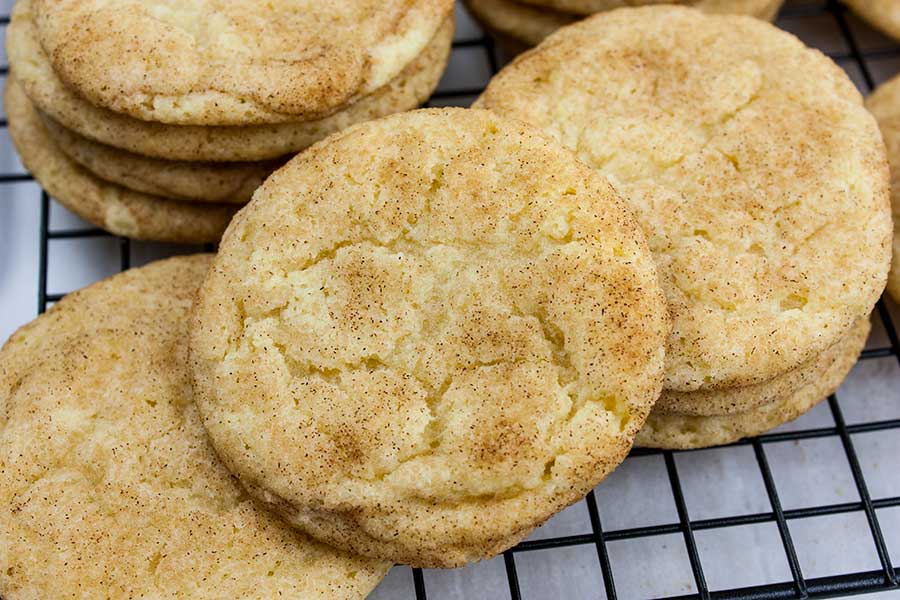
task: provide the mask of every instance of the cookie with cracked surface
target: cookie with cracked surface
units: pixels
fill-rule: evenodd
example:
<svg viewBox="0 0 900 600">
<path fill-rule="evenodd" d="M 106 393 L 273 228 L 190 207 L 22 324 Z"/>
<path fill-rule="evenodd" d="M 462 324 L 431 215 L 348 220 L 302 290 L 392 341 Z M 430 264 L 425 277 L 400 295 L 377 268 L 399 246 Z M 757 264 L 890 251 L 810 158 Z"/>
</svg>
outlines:
<svg viewBox="0 0 900 600">
<path fill-rule="evenodd" d="M 180 202 L 131 190 L 103 180 L 71 160 L 59 150 L 50 137 L 37 111 L 26 96 L 14 77 L 10 75 L 6 82 L 5 101 L 10 136 L 24 165 L 49 194 L 81 218 L 114 234 L 137 239 L 189 243 L 213 242 L 218 240 L 238 207 L 230 204 L 204 204 Z"/>
<path fill-rule="evenodd" d="M 872 26 L 895 39 L 900 40 L 900 1 L 896 0 L 843 0 L 845 4 Z"/>
<path fill-rule="evenodd" d="M 891 230 L 886 153 L 874 119 L 865 109 L 857 89 L 837 65 L 793 36 L 760 20 L 741 16 L 706 15 L 688 7 L 648 7 L 605 12 L 561 30 L 499 72 L 475 105 L 531 122 L 558 139 L 609 180 L 636 212 L 654 253 L 674 323 L 667 351 L 666 389 L 681 393 L 762 383 L 797 367 L 836 343 L 859 318 L 868 315 L 883 290 L 890 261 Z"/>
<path fill-rule="evenodd" d="M 894 224 L 894 230 L 892 244 L 892 258 L 891 269 L 888 277 L 887 290 L 895 301 L 900 302 L 900 229 L 900 159 L 900 75 L 880 85 L 866 100 L 866 105 L 878 122 L 886 145 L 891 175 L 891 201 Z"/>
<path fill-rule="evenodd" d="M 476 20 L 514 51 L 518 52 L 537 44 L 561 27 L 572 24 L 584 15 L 552 8 L 550 4 L 527 3 L 522 0 L 465 0 L 465 5 Z M 692 4 L 709 13 L 744 14 L 771 21 L 775 18 L 784 0 L 752 0 L 746 1 L 724 0 L 702 0 Z M 623 2 L 617 2 L 602 9 L 598 8 L 585 14 L 621 7 Z"/>
<path fill-rule="evenodd" d="M 266 177 L 286 161 L 280 160 L 253 162 L 210 162 L 176 161 L 146 157 L 93 141 L 67 129 L 47 115 L 41 114 L 41 119 L 56 147 L 70 159 L 102 179 L 129 189 L 149 194 L 186 202 L 203 202 L 245 204 Z"/>
<path fill-rule="evenodd" d="M 388 84 L 331 115 L 317 120 L 253 126 L 178 126 L 144 121 L 95 106 L 64 85 L 55 72 L 39 41 L 33 17 L 32 0 L 18 0 L 13 8 L 11 21 L 7 28 L 7 50 L 11 67 L 28 95 L 38 108 L 69 129 L 95 141 L 143 155 L 169 160 L 202 161 L 255 161 L 273 159 L 302 150 L 330 134 L 356 123 L 415 108 L 428 98 L 440 79 L 449 55 L 454 26 L 452 18 L 446 20 L 423 52 Z"/>
<path fill-rule="evenodd" d="M 244 597 L 363 598 L 378 582 L 391 565 L 342 553 L 305 537 L 252 500 L 224 467 L 209 444 L 191 396 L 186 340 L 191 303 L 211 261 L 210 256 L 197 255 L 162 261 L 124 273 L 67 296 L 46 313 L 14 334 L 0 352 L 0 595 L 7 600 L 79 597 L 140 597 L 239 598 Z"/>
<path fill-rule="evenodd" d="M 797 418 L 831 394 L 835 392 L 852 368 L 863 349 L 870 327 L 869 319 L 865 318 L 857 322 L 846 335 L 833 346 L 822 353 L 807 367 L 810 375 L 801 386 L 790 392 L 777 397 L 771 402 L 741 413 L 703 416 L 669 413 L 653 411 L 642 430 L 638 434 L 636 442 L 637 446 L 673 449 L 702 448 L 730 443 L 746 437 L 754 436 Z"/>
<path fill-rule="evenodd" d="M 264 0 L 31 0 L 38 38 L 54 69 L 64 83 L 93 104 L 146 121 L 183 125 L 242 125 L 320 119 L 387 84 L 421 53 L 453 10 L 453 0 L 346 0 L 342 2 Z"/>
<path fill-rule="evenodd" d="M 225 461 L 251 491 L 302 530 L 337 547 L 406 564 L 447 567 L 491 556 L 513 545 L 552 514 L 582 497 L 623 459 L 660 390 L 669 320 L 649 250 L 634 217 L 605 181 L 559 145 L 525 125 L 484 111 L 446 109 L 416 111 L 354 126 L 310 148 L 271 176 L 230 226 L 198 299 L 190 338 L 196 396 L 210 437 Z"/>
</svg>

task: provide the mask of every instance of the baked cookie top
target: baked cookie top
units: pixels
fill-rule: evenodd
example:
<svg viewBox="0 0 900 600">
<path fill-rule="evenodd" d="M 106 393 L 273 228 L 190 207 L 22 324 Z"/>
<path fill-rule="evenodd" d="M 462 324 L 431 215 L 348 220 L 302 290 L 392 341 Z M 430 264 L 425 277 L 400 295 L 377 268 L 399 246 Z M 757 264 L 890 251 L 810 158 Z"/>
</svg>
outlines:
<svg viewBox="0 0 900 600">
<path fill-rule="evenodd" d="M 339 2 L 299 0 L 32 0 L 39 40 L 61 79 L 94 104 L 141 119 L 172 124 L 213 125 L 240 125 L 306 120 L 323 117 L 388 83 L 425 48 L 454 6 L 452 0 L 351 0 Z"/>
<path fill-rule="evenodd" d="M 793 36 L 759 20 L 746 17 L 709 15 L 683 7 L 647 7 L 603 13 L 559 31 L 499 73 L 475 105 L 537 124 L 605 176 L 637 213 L 657 262 L 674 324 L 667 350 L 666 388 L 682 391 L 759 383 L 792 369 L 834 344 L 857 319 L 868 314 L 882 291 L 890 260 L 891 219 L 889 210 L 887 161 L 877 126 L 850 80 L 834 63 Z"/>
<path fill-rule="evenodd" d="M 121 274 L 66 297 L 47 313 L 18 331 L 0 351 L 0 593 L 5 599 L 83 597 L 221 598 L 225 597 L 362 598 L 376 585 L 390 565 L 344 554 L 306 538 L 250 499 L 221 463 L 208 442 L 191 395 L 186 342 L 189 308 L 211 260 L 207 255 L 166 260 Z"/>
<path fill-rule="evenodd" d="M 511 545 L 554 512 L 581 497 L 623 459 L 660 390 L 669 317 L 646 242 L 630 212 L 605 181 L 559 145 L 526 126 L 483 111 L 444 109 L 415 111 L 355 126 L 321 142 L 274 173 L 229 227 L 197 303 L 191 341 L 196 393 L 211 439 L 234 472 L 297 525 L 343 547 L 405 563 L 449 566 L 486 556 Z M 325 535 L 321 530 L 340 520 L 344 531 Z"/>
</svg>

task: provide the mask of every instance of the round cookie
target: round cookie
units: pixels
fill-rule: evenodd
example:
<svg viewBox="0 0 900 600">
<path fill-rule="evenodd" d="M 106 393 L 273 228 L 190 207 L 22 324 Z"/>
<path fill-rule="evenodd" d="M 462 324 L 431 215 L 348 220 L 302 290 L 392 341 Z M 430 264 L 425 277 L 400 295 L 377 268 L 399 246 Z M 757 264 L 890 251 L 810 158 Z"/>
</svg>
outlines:
<svg viewBox="0 0 900 600">
<path fill-rule="evenodd" d="M 187 0 L 31 0 L 38 38 L 55 71 L 68 86 L 92 104 L 147 121 L 181 125 L 242 125 L 320 119 L 386 85 L 423 51 L 453 9 L 453 0 L 345 0 L 340 3 L 286 0 Z"/>
<path fill-rule="evenodd" d="M 768 381 L 797 367 L 836 343 L 856 320 L 869 313 L 883 290 L 890 259 L 891 226 L 886 159 L 877 126 L 854 86 L 838 66 L 791 35 L 757 19 L 738 16 L 709 16 L 690 8 L 654 7 L 618 10 L 600 14 L 563 29 L 496 75 L 476 105 L 535 124 L 577 152 L 580 158 L 606 176 L 637 213 L 656 259 L 674 323 L 667 350 L 666 389 L 682 392 L 735 387 Z"/>
<path fill-rule="evenodd" d="M 389 564 L 348 555 L 310 540 L 255 503 L 222 465 L 206 438 L 198 412 L 191 399 L 186 340 L 191 304 L 211 260 L 207 255 L 171 259 L 126 272 L 67 296 L 46 313 L 14 334 L 0 352 L 0 594 L 6 600 L 71 597 L 214 598 L 277 597 L 362 599 L 389 569 Z"/>
<path fill-rule="evenodd" d="M 891 175 L 891 201 L 894 225 L 891 269 L 888 277 L 887 290 L 896 302 L 900 302 L 900 231 L 897 226 L 900 222 L 900 75 L 880 85 L 866 100 L 866 106 L 877 120 L 886 145 Z"/>
<path fill-rule="evenodd" d="M 515 52 L 523 51 L 528 47 L 536 45 L 558 29 L 574 22 L 583 17 L 569 12 L 563 12 L 537 4 L 527 4 L 520 0 L 465 0 L 466 7 L 475 18 L 496 37 Z M 771 21 L 775 18 L 784 0 L 752 0 L 743 2 L 732 0 L 701 0 L 693 5 L 707 12 L 744 14 Z M 620 2 L 609 8 L 621 6 Z"/>
<path fill-rule="evenodd" d="M 448 567 L 491 556 L 511 546 L 555 512 L 581 498 L 624 458 L 661 388 L 668 317 L 651 256 L 636 221 L 608 184 L 564 149 L 527 126 L 482 110 L 437 109 L 410 112 L 352 127 L 303 152 L 268 179 L 229 228 L 198 299 L 190 338 L 196 398 L 214 446 L 248 489 L 299 528 L 328 543 L 366 555 L 414 565 Z"/>
<path fill-rule="evenodd" d="M 226 204 L 200 204 L 179 202 L 131 190 L 102 180 L 65 156 L 50 138 L 39 115 L 13 76 L 7 78 L 5 98 L 9 132 L 23 163 L 48 193 L 80 217 L 114 234 L 137 239 L 191 243 L 213 242 L 218 240 L 238 207 Z"/>
<path fill-rule="evenodd" d="M 896 39 L 900 40 L 900 1 L 896 0 L 843 0 L 846 5 L 875 28 Z"/>
<path fill-rule="evenodd" d="M 672 414 L 653 411 L 637 437 L 636 446 L 673 449 L 703 448 L 731 443 L 742 438 L 755 436 L 797 418 L 823 399 L 836 391 L 856 362 L 864 346 L 870 327 L 869 319 L 861 319 L 844 338 L 822 353 L 814 362 L 814 373 L 800 388 L 767 404 L 743 413 L 711 416 L 695 416 Z"/>
<path fill-rule="evenodd" d="M 452 18 L 445 21 L 429 45 L 402 73 L 387 85 L 330 116 L 318 120 L 266 125 L 235 127 L 176 126 L 143 121 L 97 107 L 67 88 L 55 73 L 38 40 L 31 9 L 32 0 L 18 0 L 13 8 L 11 21 L 7 28 L 7 48 L 11 69 L 37 107 L 67 128 L 95 141 L 143 155 L 169 160 L 202 161 L 256 161 L 273 159 L 302 150 L 328 135 L 355 123 L 415 108 L 428 98 L 442 75 L 449 55 L 454 26 Z"/>
<path fill-rule="evenodd" d="M 187 202 L 209 202 L 245 204 L 268 175 L 285 162 L 284 160 L 221 163 L 174 161 L 146 157 L 96 142 L 70 131 L 46 115 L 42 115 L 42 121 L 57 148 L 70 159 L 104 180 L 144 193 Z"/>
</svg>

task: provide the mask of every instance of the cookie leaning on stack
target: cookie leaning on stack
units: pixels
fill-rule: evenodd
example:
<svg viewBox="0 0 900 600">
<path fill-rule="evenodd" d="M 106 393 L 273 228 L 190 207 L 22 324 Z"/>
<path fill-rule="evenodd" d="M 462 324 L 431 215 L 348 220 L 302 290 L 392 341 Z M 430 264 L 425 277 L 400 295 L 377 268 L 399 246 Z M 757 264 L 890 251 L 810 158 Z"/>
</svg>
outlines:
<svg viewBox="0 0 900 600">
<path fill-rule="evenodd" d="M 891 226 L 885 153 L 878 129 L 852 82 L 832 61 L 764 21 L 745 17 L 706 15 L 692 8 L 648 7 L 607 12 L 562 29 L 499 73 L 475 105 L 531 122 L 557 138 L 606 177 L 636 211 L 655 256 L 673 319 L 663 393 L 637 443 L 665 447 L 694 447 L 724 443 L 765 430 L 795 417 L 835 389 L 863 346 L 868 315 L 883 289 L 890 261 Z"/>
<path fill-rule="evenodd" d="M 212 259 L 206 255 L 165 260 L 118 275 L 68 296 L 43 315 L 14 334 L 0 352 L 0 595 L 6 600 L 73 597 L 210 598 L 312 598 L 324 600 L 364 598 L 391 565 L 348 555 L 306 538 L 248 498 L 209 445 L 191 395 L 187 364 L 188 315 L 197 289 Z"/>
<path fill-rule="evenodd" d="M 655 0 L 596 0 L 464 0 L 471 14 L 510 51 L 519 52 L 537 44 L 556 30 L 592 14 L 622 7 L 668 3 Z M 774 20 L 784 0 L 694 0 L 682 2 L 710 13 L 739 14 L 752 16 L 770 21 Z"/>
<path fill-rule="evenodd" d="M 300 10 L 290 2 L 221 3 L 216 0 L 196 0 L 188 3 L 119 1 L 21 0 L 15 6 L 7 34 L 12 78 L 36 107 L 41 120 L 18 125 L 17 144 L 27 165 L 43 183 L 48 171 L 32 159 L 37 154 L 53 154 L 60 170 L 76 173 L 81 184 L 56 190 L 57 199 L 82 217 L 112 232 L 132 237 L 176 241 L 215 241 L 224 228 L 203 227 L 194 232 L 166 228 L 167 213 L 217 213 L 200 221 L 219 221 L 219 216 L 246 202 L 255 187 L 289 155 L 351 124 L 416 107 L 429 96 L 445 68 L 453 33 L 452 0 L 391 1 L 359 0 L 342 4 L 320 3 Z M 129 196 L 140 191 L 142 211 L 138 215 L 112 199 Z M 85 185 L 105 190 L 100 194 L 78 193 Z M 147 218 L 160 223 L 147 228 Z"/>
<path fill-rule="evenodd" d="M 900 229 L 900 159 L 900 76 L 896 76 L 878 87 L 866 100 L 866 106 L 877 120 L 886 144 L 891 176 L 891 202 L 894 224 L 892 261 L 887 286 L 888 291 L 895 301 L 900 302 Z"/>
<path fill-rule="evenodd" d="M 349 128 L 302 153 L 268 179 L 230 225 L 196 304 L 190 345 L 197 402 L 216 450 L 249 490 L 300 529 L 327 543 L 365 555 L 415 565 L 448 567 L 491 556 L 514 544 L 555 512 L 581 498 L 623 460 L 660 391 L 669 320 L 650 251 L 633 216 L 604 180 L 563 148 L 525 125 L 482 111 L 448 109 L 409 112 Z"/>
</svg>

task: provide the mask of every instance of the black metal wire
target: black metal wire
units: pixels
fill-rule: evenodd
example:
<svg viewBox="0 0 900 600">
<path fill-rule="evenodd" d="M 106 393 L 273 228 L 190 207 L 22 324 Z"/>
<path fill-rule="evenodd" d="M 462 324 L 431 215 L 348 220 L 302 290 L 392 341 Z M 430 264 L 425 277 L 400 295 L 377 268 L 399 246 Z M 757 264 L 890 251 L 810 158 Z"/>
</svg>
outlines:
<svg viewBox="0 0 900 600">
<path fill-rule="evenodd" d="M 838 429 L 841 440 L 863 507 L 878 555 L 887 580 L 892 585 L 897 586 L 897 581 L 895 571 L 875 511 L 862 470 L 859 463 L 851 437 L 847 430 L 842 413 L 836 396 L 832 395 L 828 399 L 829 406 Z"/>
<path fill-rule="evenodd" d="M 593 491 L 590 491 L 586 498 L 590 519 L 602 575 L 603 575 L 604 584 L 607 600 L 617 600 L 617 594 L 607 548 L 595 495 Z"/>
<path fill-rule="evenodd" d="M 29 174 L 2 174 L 0 177 L 0 183 L 16 183 L 33 180 L 33 177 Z M 5 127 L 7 123 L 3 122 L 0 126 Z"/>
<path fill-rule="evenodd" d="M 112 234 L 100 229 L 92 228 L 94 229 L 65 229 L 50 231 L 47 235 L 48 239 L 79 239 L 97 237 L 112 237 Z"/>
<path fill-rule="evenodd" d="M 503 555 L 510 593 L 511 600 L 521 600 L 521 593 L 514 556 L 511 551 L 506 551 Z"/>
<path fill-rule="evenodd" d="M 125 238 L 119 238 L 120 258 L 120 270 L 124 271 L 130 268 L 131 262 L 130 252 L 131 244 L 129 239 Z"/>
<path fill-rule="evenodd" d="M 844 7 L 835 0 L 829 0 L 828 7 L 829 11 L 833 14 L 838 26 L 850 49 L 850 55 L 856 62 L 860 69 L 869 92 L 875 88 L 875 83 L 864 57 L 844 15 Z"/>
<path fill-rule="evenodd" d="M 37 308 L 39 314 L 43 314 L 46 310 L 47 306 L 47 289 L 48 255 L 49 205 L 50 202 L 48 194 L 42 190 L 40 202 L 41 206 L 40 226 L 39 239 L 40 237 L 39 256 L 38 287 Z"/>
<path fill-rule="evenodd" d="M 791 573 L 796 587 L 797 597 L 803 599 L 807 598 L 808 594 L 805 581 L 803 577 L 798 558 L 781 504 L 777 490 L 762 443 L 758 440 L 753 440 L 753 448 L 777 525 Z"/>
<path fill-rule="evenodd" d="M 421 569 L 417 568 L 413 570 L 414 589 L 417 600 L 426 600 L 427 597 L 423 574 Z"/>
<path fill-rule="evenodd" d="M 726 528 L 765 523 L 777 522 L 778 518 L 774 512 L 755 513 L 708 519 L 690 520 L 692 531 L 697 531 Z M 658 525 L 637 527 L 604 532 L 604 538 L 606 542 L 659 536 L 682 533 L 682 523 L 669 523 Z M 864 507 L 863 502 L 849 502 L 837 504 L 823 505 L 781 511 L 786 521 L 863 511 Z M 595 536 L 591 534 L 574 535 L 526 541 L 521 543 L 511 550 L 515 553 L 542 550 L 560 547 L 575 546 L 595 543 Z M 900 496 L 872 500 L 873 509 L 900 507 Z"/>
<path fill-rule="evenodd" d="M 846 425 L 837 396 L 828 399 L 836 426 L 765 434 L 753 439 L 736 442 L 730 446 L 752 446 L 771 507 L 769 512 L 691 520 L 683 493 L 673 452 L 648 449 L 635 449 L 631 456 L 661 456 L 664 461 L 679 522 L 604 531 L 595 494 L 589 493 L 586 500 L 592 533 L 525 541 L 503 554 L 511 600 L 519 600 L 522 596 L 515 558 L 516 553 L 591 544 L 595 546 L 604 584 L 603 592 L 611 600 L 623 597 L 625 593 L 617 589 L 607 544 L 614 541 L 680 534 L 684 540 L 697 592 L 668 599 L 717 599 L 765 600 L 816 598 L 898 589 L 897 566 L 893 563 L 878 520 L 877 510 L 900 506 L 900 497 L 872 499 L 853 444 L 853 435 L 871 431 L 900 430 L 900 418 Z M 771 443 L 801 440 L 834 436 L 841 440 L 859 495 L 860 501 L 783 510 L 764 447 Z M 709 590 L 693 532 L 761 523 L 776 523 L 793 580 L 729 590 Z M 881 566 L 879 570 L 854 573 L 836 573 L 823 577 L 805 579 L 790 531 L 790 523 L 797 519 L 858 512 L 864 513 Z M 843 6 L 835 0 L 825 0 L 819 3 L 785 7 L 781 18 L 796 19 L 832 15 L 850 51 L 828 54 L 836 61 L 856 64 L 869 90 L 876 84 L 866 61 L 900 57 L 900 46 L 863 51 L 854 36 Z M 55 240 L 103 237 L 111 235 L 96 228 L 51 230 L 49 225 L 52 203 L 46 193 L 41 191 L 40 242 L 37 303 L 38 313 L 44 312 L 48 304 L 60 299 L 63 295 L 47 293 L 49 244 Z M 885 304 L 879 301 L 876 312 L 883 325 L 891 347 L 870 349 L 862 353 L 860 360 L 873 360 L 893 357 L 900 362 L 900 339 Z M 492 75 L 500 69 L 497 53 L 490 36 L 454 42 L 454 48 L 483 48 Z M 481 88 L 441 90 L 432 99 L 455 99 L 481 94 Z M 422 569 L 412 569 L 413 585 L 416 600 L 427 600 L 426 582 Z M 119 237 L 120 265 L 123 271 L 131 265 L 131 242 Z M 29 174 L 0 173 L 0 184 L 13 184 L 33 180 Z M 8 24 L 10 18 L 0 15 L 0 27 Z M 6 120 L 0 120 L 0 127 L 6 127 Z M 0 76 L 8 71 L 0 67 Z"/>
<path fill-rule="evenodd" d="M 672 451 L 665 451 L 663 455 L 672 493 L 680 523 L 680 529 L 684 537 L 688 555 L 696 586 L 698 590 L 698 595 L 701 600 L 708 600 L 710 596 L 693 532 L 693 526 L 690 520 L 687 506 L 684 498 L 680 481 Z"/>
</svg>

